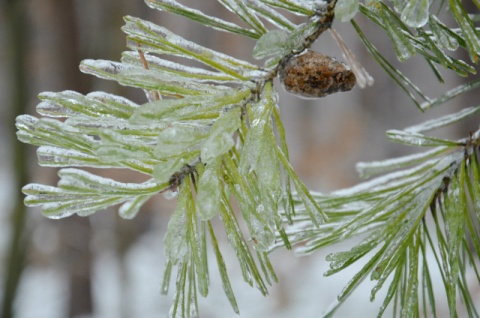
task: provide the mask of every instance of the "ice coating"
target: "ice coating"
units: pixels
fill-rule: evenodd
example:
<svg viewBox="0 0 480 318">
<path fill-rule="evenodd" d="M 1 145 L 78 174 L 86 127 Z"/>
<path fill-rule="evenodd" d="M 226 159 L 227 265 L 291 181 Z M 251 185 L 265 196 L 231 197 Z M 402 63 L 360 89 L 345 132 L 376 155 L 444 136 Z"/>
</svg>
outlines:
<svg viewBox="0 0 480 318">
<path fill-rule="evenodd" d="M 21 115 L 16 118 L 16 122 L 15 125 L 18 130 L 16 134 L 18 139 L 23 142 L 30 142 L 34 137 L 35 127 L 38 123 L 39 119 L 35 117 L 30 115 Z"/>
<path fill-rule="evenodd" d="M 470 107 L 462 109 L 458 112 L 440 117 L 435 119 L 429 120 L 417 125 L 403 129 L 408 132 L 416 133 L 420 133 L 440 128 L 451 124 L 461 120 L 480 111 L 480 106 L 475 107 Z"/>
<path fill-rule="evenodd" d="M 134 111 L 138 108 L 138 104 L 124 97 L 120 96 L 99 91 L 95 91 L 88 94 L 87 98 L 91 99 L 100 104 L 103 109 L 116 117 L 127 118 L 131 116 Z"/>
<path fill-rule="evenodd" d="M 234 14 L 239 15 L 239 17 L 254 29 L 257 33 L 264 34 L 267 30 L 263 23 L 257 16 L 255 13 L 255 11 L 248 7 L 245 2 L 241 1 L 224 1 L 224 6 Z"/>
<path fill-rule="evenodd" d="M 188 76 L 191 80 L 201 82 L 207 82 L 226 83 L 233 82 L 240 83 L 240 80 L 224 73 L 206 70 L 202 68 L 196 67 L 188 66 L 163 59 L 153 55 L 144 53 L 144 56 L 150 69 L 155 70 L 160 70 L 184 76 Z M 122 62 L 143 67 L 143 64 L 137 52 L 129 51 L 122 54 Z"/>
<path fill-rule="evenodd" d="M 45 116 L 52 117 L 80 117 L 84 116 L 93 117 L 103 117 L 128 118 L 138 106 L 136 104 L 123 97 L 101 92 L 94 92 L 85 96 L 77 92 L 66 90 L 59 92 L 45 92 L 40 94 L 39 97 L 42 101 L 36 108 L 38 113 Z"/>
<path fill-rule="evenodd" d="M 464 154 L 463 151 L 457 151 L 450 154 L 443 158 L 436 158 L 426 161 L 422 164 L 409 169 L 392 172 L 390 173 L 359 184 L 353 187 L 332 192 L 333 195 L 347 196 L 369 190 L 370 191 L 382 190 L 389 182 L 390 186 L 395 185 L 394 180 L 399 179 L 406 178 L 411 175 L 416 176 L 424 169 L 427 167 L 438 171 L 447 169 L 447 174 L 450 174 L 455 167 L 455 163 L 459 162 L 462 158 Z"/>
<path fill-rule="evenodd" d="M 111 79 L 111 76 L 119 73 L 125 66 L 124 64 L 117 62 L 105 60 L 97 59 L 99 60 L 88 59 L 84 59 L 81 63 L 79 68 L 81 72 L 99 77 L 105 79 Z"/>
<path fill-rule="evenodd" d="M 196 59 L 227 74 L 237 77 L 251 77 L 250 71 L 258 71 L 258 67 L 245 61 L 239 60 L 225 54 L 209 49 L 187 40 L 177 35 L 162 27 L 135 17 L 128 16 L 124 18 L 127 22 L 123 29 L 126 33 L 130 35 L 127 44 L 133 49 L 137 49 L 140 41 L 143 49 L 148 52 L 163 54 L 166 53 L 183 57 Z M 183 48 L 185 50 L 178 50 L 177 47 Z M 157 40 L 163 38 L 163 42 Z"/>
<path fill-rule="evenodd" d="M 440 146 L 444 145 L 455 146 L 459 145 L 459 142 L 431 137 L 418 133 L 409 131 L 389 130 L 387 133 L 387 139 L 397 142 L 415 146 L 425 147 Z"/>
<path fill-rule="evenodd" d="M 73 187 L 59 188 L 38 184 L 30 184 L 21 189 L 27 196 L 24 203 L 28 206 L 35 206 L 42 205 L 42 212 L 46 217 L 54 219 L 64 218 L 76 213 L 85 216 L 114 204 L 123 202 L 125 199 L 123 195 L 109 193 L 111 194 L 107 196 L 103 196 L 93 195 L 87 190 Z"/>
<path fill-rule="evenodd" d="M 361 162 L 357 163 L 356 168 L 362 178 L 366 178 L 372 175 L 394 170 L 422 162 L 424 160 L 442 153 L 449 149 L 449 147 L 443 146 L 428 151 L 416 154 L 409 155 L 396 158 L 379 161 L 367 162 Z"/>
<path fill-rule="evenodd" d="M 76 150 L 70 149 L 65 149 L 56 147 L 48 146 L 42 146 L 37 149 L 37 155 L 39 164 L 43 166 L 58 167 L 70 166 L 109 167 L 113 167 L 117 165 L 111 164 L 99 163 L 96 157 L 90 155 Z"/>
<path fill-rule="evenodd" d="M 202 23 L 207 26 L 222 31 L 228 30 L 234 33 L 248 34 L 252 37 L 255 37 L 256 33 L 250 30 L 245 29 L 231 22 L 212 16 L 206 14 L 201 11 L 183 5 L 173 0 L 149 0 L 145 1 L 149 7 L 160 10 L 171 11 L 173 7 L 177 15 L 182 15 L 188 17 L 195 16 L 202 17 Z"/>
<path fill-rule="evenodd" d="M 249 1 L 248 6 L 254 9 L 257 14 L 261 13 L 263 17 L 271 23 L 279 28 L 287 31 L 295 28 L 295 25 L 289 20 L 275 10 L 259 1 Z"/>
<path fill-rule="evenodd" d="M 66 108 L 61 105 L 57 103 L 44 101 L 44 102 L 39 103 L 36 107 L 37 112 L 41 115 L 51 117 L 56 117 L 60 118 L 65 117 L 69 117 L 73 115 L 77 115 L 78 113 L 68 108 Z"/>
</svg>

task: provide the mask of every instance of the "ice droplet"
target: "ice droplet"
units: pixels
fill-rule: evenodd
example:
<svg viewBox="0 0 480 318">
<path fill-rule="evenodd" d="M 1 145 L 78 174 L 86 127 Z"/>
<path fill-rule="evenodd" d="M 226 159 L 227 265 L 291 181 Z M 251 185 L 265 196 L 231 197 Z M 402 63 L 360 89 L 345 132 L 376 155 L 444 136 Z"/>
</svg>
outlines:
<svg viewBox="0 0 480 318">
<path fill-rule="evenodd" d="M 187 205 L 190 204 L 191 196 L 185 190 L 180 196 L 175 211 L 172 215 L 168 224 L 167 232 L 164 239 L 165 245 L 165 251 L 167 258 L 175 264 L 177 261 L 182 259 L 188 253 L 187 232 L 187 218 L 186 213 Z"/>
<path fill-rule="evenodd" d="M 429 20 L 429 26 L 431 30 L 436 37 L 437 41 L 441 46 L 443 48 L 451 51 L 455 51 L 458 48 L 459 44 L 456 38 L 452 37 L 446 30 L 449 29 L 440 21 L 433 14 Z"/>
<path fill-rule="evenodd" d="M 252 222 L 252 240 L 254 243 L 257 250 L 262 251 L 268 251 L 270 247 L 275 241 L 275 235 L 273 230 L 267 225 L 262 223 L 255 219 Z"/>
<path fill-rule="evenodd" d="M 213 125 L 209 136 L 205 142 L 201 150 L 201 158 L 203 163 L 209 163 L 217 157 L 224 154 L 234 146 L 235 142 L 233 136 L 234 131 L 240 127 L 241 123 L 240 119 L 241 113 L 240 108 L 233 108 L 226 112 L 222 113 Z"/>
<path fill-rule="evenodd" d="M 398 61 L 404 62 L 413 56 L 415 53 L 413 46 L 395 32 L 390 32 L 391 38 L 393 42 L 395 51 L 398 59 L 400 60 Z"/>
<path fill-rule="evenodd" d="M 219 132 L 211 135 L 207 140 L 203 146 L 201 150 L 201 154 L 202 162 L 208 163 L 214 159 L 218 156 L 225 153 L 235 145 L 232 135 L 226 132 Z"/>
<path fill-rule="evenodd" d="M 221 198 L 222 193 L 221 190 L 221 181 L 218 174 L 216 170 L 216 165 L 209 165 L 214 166 L 205 171 L 200 178 L 198 185 L 197 204 L 196 206 L 198 215 L 200 219 L 205 221 L 209 220 L 219 213 L 220 208 Z"/>
<path fill-rule="evenodd" d="M 204 138 L 207 132 L 204 126 L 198 125 L 178 125 L 167 128 L 160 133 L 158 139 L 159 143 L 190 143 L 198 139 Z"/>
<path fill-rule="evenodd" d="M 263 204 L 259 204 L 256 209 L 257 213 L 262 214 L 265 210 L 265 208 Z"/>
<path fill-rule="evenodd" d="M 122 218 L 127 219 L 133 219 L 138 213 L 143 205 L 143 204 L 152 196 L 148 195 L 146 196 L 142 196 L 135 198 L 136 199 L 126 201 L 119 209 L 119 214 Z"/>
<path fill-rule="evenodd" d="M 283 52 L 287 52 L 288 50 L 287 45 L 289 38 L 288 34 L 282 30 L 272 30 L 263 35 L 257 42 L 254 47 L 252 53 L 253 58 L 260 59 Z"/>
<path fill-rule="evenodd" d="M 429 14 L 429 0 L 410 0 L 405 7 L 402 12 L 401 17 L 402 21 L 406 23 L 409 27 L 419 28 L 424 26 L 428 22 Z"/>
<path fill-rule="evenodd" d="M 163 197 L 168 200 L 170 200 L 174 199 L 178 197 L 178 191 L 176 190 L 167 190 L 163 192 L 162 193 Z"/>
<path fill-rule="evenodd" d="M 358 0 L 339 0 L 336 5 L 334 10 L 336 18 L 343 22 L 350 21 L 355 15 L 358 11 L 359 7 L 359 3 Z"/>
<path fill-rule="evenodd" d="M 157 182 L 161 183 L 169 181 L 169 180 L 173 174 L 181 169 L 185 164 L 185 162 L 183 158 L 172 158 L 167 161 L 163 162 L 160 163 L 154 166 L 153 173 L 152 177 L 153 176 Z"/>
</svg>

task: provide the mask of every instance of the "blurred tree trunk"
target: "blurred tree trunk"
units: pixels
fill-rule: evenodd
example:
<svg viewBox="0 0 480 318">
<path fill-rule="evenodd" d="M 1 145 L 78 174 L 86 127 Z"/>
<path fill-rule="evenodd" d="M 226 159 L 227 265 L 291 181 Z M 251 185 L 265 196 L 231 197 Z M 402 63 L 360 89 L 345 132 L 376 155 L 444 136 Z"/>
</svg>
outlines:
<svg viewBox="0 0 480 318">
<path fill-rule="evenodd" d="M 51 33 L 42 35 L 49 38 L 49 43 L 52 47 L 48 49 L 48 70 L 52 67 L 56 71 L 50 75 L 58 79 L 58 84 L 48 90 L 74 90 L 81 93 L 86 93 L 88 89 L 81 74 L 78 70 L 78 65 L 81 59 L 79 40 L 79 30 L 77 30 L 77 21 L 75 12 L 74 1 L 68 0 L 44 0 L 42 5 L 44 10 L 43 22 L 50 23 L 46 30 Z M 60 229 L 61 241 L 65 244 L 62 257 L 69 275 L 69 296 L 68 317 L 74 317 L 85 315 L 91 315 L 93 311 L 91 284 L 91 268 L 92 260 L 90 248 L 91 230 L 88 218 L 70 217 L 57 224 Z"/>
<path fill-rule="evenodd" d="M 34 20 L 36 36 L 36 46 L 35 63 L 31 63 L 36 69 L 38 76 L 36 89 L 53 91 L 72 90 L 82 93 L 88 92 L 88 84 L 78 69 L 78 65 L 82 57 L 81 51 L 83 49 L 79 43 L 79 34 L 77 16 L 75 9 L 75 1 L 69 0 L 44 0 L 40 2 L 30 1 L 32 18 Z M 68 317 L 75 317 L 93 314 L 91 283 L 91 253 L 90 248 L 91 230 L 88 218 L 71 217 L 66 219 L 55 221 L 60 234 L 61 253 L 60 258 L 67 275 L 69 290 Z M 51 182 L 56 183 L 56 171 L 49 169 Z"/>
<path fill-rule="evenodd" d="M 7 89 L 10 93 L 11 109 L 5 110 L 9 117 L 7 121 L 12 127 L 8 136 L 11 140 L 12 149 L 11 149 L 13 168 L 13 177 L 12 184 L 15 189 L 20 189 L 20 186 L 27 183 L 27 167 L 25 151 L 26 145 L 17 142 L 13 126 L 15 121 L 15 117 L 26 112 L 28 97 L 28 89 L 25 66 L 26 56 L 27 29 L 25 15 L 25 5 L 24 1 L 18 0 L 7 0 L 3 2 L 6 17 L 7 35 L 7 45 L 9 49 L 10 64 L 9 75 L 9 82 L 11 86 Z M 25 231 L 26 217 L 26 209 L 24 205 L 20 191 L 14 191 L 15 198 L 12 198 L 14 205 L 11 215 L 11 225 L 12 231 L 10 245 L 8 249 L 4 290 L 3 297 L 1 304 L 1 317 L 6 318 L 13 317 L 13 306 L 18 286 L 25 263 L 25 256 L 28 243 L 28 236 Z"/>
</svg>

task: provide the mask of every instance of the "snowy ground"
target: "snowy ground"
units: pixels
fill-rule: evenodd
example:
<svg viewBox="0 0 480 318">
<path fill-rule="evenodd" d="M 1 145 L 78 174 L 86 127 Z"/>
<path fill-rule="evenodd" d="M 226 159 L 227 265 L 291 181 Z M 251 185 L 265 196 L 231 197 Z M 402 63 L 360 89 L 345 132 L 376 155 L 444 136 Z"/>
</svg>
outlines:
<svg viewBox="0 0 480 318">
<path fill-rule="evenodd" d="M 233 255 L 225 256 L 231 270 L 229 272 L 241 313 L 240 317 L 318 317 L 320 313 L 326 309 L 354 273 L 351 269 L 339 276 L 325 278 L 321 275 L 327 268 L 327 264 L 318 255 L 307 258 L 293 258 L 289 252 L 280 252 L 273 255 L 272 259 L 276 267 L 280 283 L 271 287 L 271 295 L 265 299 L 257 290 L 251 288 L 242 281 L 241 274 L 236 266 Z M 136 317 L 165 317 L 170 305 L 172 295 L 164 296 L 160 295 L 160 285 L 164 260 L 157 235 L 150 234 L 143 237 L 129 252 L 125 262 L 126 275 L 122 276 L 122 268 L 115 257 L 106 253 L 98 257 L 94 264 L 93 283 L 94 290 L 95 318 Z M 67 287 L 65 276 L 58 268 L 46 268 L 42 269 L 30 267 L 26 271 L 19 292 L 19 298 L 16 305 L 18 318 L 59 318 L 66 317 Z M 215 267 L 211 269 L 212 286 L 210 295 L 200 301 L 201 317 L 236 317 L 221 289 L 221 283 Z M 338 317 L 354 316 L 359 317 L 374 317 L 380 302 L 372 303 L 368 301 L 369 291 L 366 287 L 354 293 L 354 295 L 338 313 Z"/>
</svg>

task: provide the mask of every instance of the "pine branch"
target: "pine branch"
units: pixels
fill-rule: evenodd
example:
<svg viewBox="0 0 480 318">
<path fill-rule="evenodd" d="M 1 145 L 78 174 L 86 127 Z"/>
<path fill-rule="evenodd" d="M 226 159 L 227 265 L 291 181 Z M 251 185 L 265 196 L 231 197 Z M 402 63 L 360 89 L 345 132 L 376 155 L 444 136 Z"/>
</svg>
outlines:
<svg viewBox="0 0 480 318">
<path fill-rule="evenodd" d="M 339 36 L 334 35 L 351 66 L 310 50 L 311 44 L 325 31 L 330 29 L 335 15 L 340 21 L 350 21 L 369 52 L 422 112 L 478 87 L 478 81 L 473 81 L 432 99 L 382 55 L 355 21 L 357 11 L 381 28 L 390 39 L 399 60 L 405 62 L 416 53 L 423 55 L 438 81 L 443 81 L 437 68 L 449 69 L 461 76 L 476 73 L 475 66 L 446 54 L 448 50 L 464 49 L 475 64 L 480 50 L 480 40 L 472 19 L 457 0 L 448 1 L 450 12 L 458 24 L 458 29 L 448 28 L 434 12 L 428 0 L 395 1 L 393 7 L 380 1 L 361 4 L 356 0 L 304 1 L 288 0 L 219 0 L 221 4 L 243 20 L 244 26 L 210 16 L 173 0 L 146 0 L 148 6 L 182 16 L 217 30 L 248 37 L 257 41 L 251 56 L 257 59 L 266 59 L 264 65 L 256 65 L 194 43 L 162 27 L 135 17 L 125 16 L 128 51 L 123 53 L 121 61 L 84 60 L 80 67 L 83 72 L 144 90 L 148 101 L 140 105 L 121 97 L 101 92 L 84 95 L 69 91 L 41 94 L 37 110 L 43 118 L 24 115 L 17 117 L 18 140 L 38 147 L 39 165 L 61 168 L 57 187 L 30 183 L 23 188 L 28 206 L 41 206 L 46 217 L 59 218 L 75 214 L 85 216 L 110 206 L 120 204 L 119 213 L 124 218 L 133 218 L 147 200 L 158 193 L 178 196 L 177 206 L 170 219 L 165 240 L 166 266 L 161 292 L 168 293 L 173 267 L 177 268 L 174 299 L 169 316 L 198 317 L 198 295 L 207 296 L 209 288 L 207 242 L 211 242 L 226 296 L 235 312 L 239 312 L 215 230 L 210 221 L 219 218 L 235 253 L 245 281 L 266 296 L 269 287 L 277 278 L 267 255 L 272 249 L 303 243 L 300 252 L 307 253 L 361 234 L 366 237 L 349 251 L 337 252 L 327 256 L 332 268 L 325 274 L 334 275 L 367 255 L 374 254 L 349 283 L 326 315 L 332 315 L 355 287 L 368 275 L 377 282 L 370 299 L 389 281 L 389 288 L 379 315 L 392 303 L 402 316 L 418 316 L 428 305 L 435 314 L 434 283 L 430 274 L 433 265 L 427 253 L 433 253 L 447 295 L 451 316 L 457 314 L 457 298 L 461 297 L 470 316 L 478 315 L 466 282 L 467 262 L 472 267 L 479 282 L 476 257 L 480 252 L 478 201 L 480 197 L 478 150 L 480 131 L 462 140 L 441 139 L 424 133 L 459 121 L 478 112 L 480 107 L 473 107 L 399 131 L 387 131 L 390 141 L 434 148 L 421 154 L 357 165 L 361 176 L 389 173 L 351 188 L 327 194 L 311 193 L 297 176 L 291 164 L 273 80 L 278 73 L 287 91 L 309 97 L 318 97 L 351 89 L 357 80 L 360 87 L 372 82 Z M 140 184 L 119 182 L 71 167 L 126 168 L 148 175 L 149 180 Z M 204 66 L 192 67 L 169 61 L 168 56 L 190 59 Z M 294 24 L 287 14 L 305 16 L 305 23 Z M 240 214 L 234 213 L 233 200 L 239 206 Z M 434 230 L 426 225 L 430 219 L 434 224 Z M 268 31 L 266 21 L 276 28 Z"/>
<path fill-rule="evenodd" d="M 479 212 L 476 202 L 479 196 L 478 175 L 480 164 L 477 153 L 480 143 L 480 130 L 469 137 L 458 141 L 442 140 L 425 136 L 413 131 L 427 131 L 450 124 L 478 111 L 478 107 L 468 109 L 400 131 L 388 132 L 394 141 L 422 147 L 437 147 L 422 154 L 378 162 L 358 164 L 360 173 L 366 175 L 416 165 L 411 169 L 397 171 L 374 179 L 350 189 L 341 190 L 330 194 L 318 194 L 314 196 L 321 208 L 333 221 L 318 228 L 307 218 L 308 212 L 297 209 L 297 215 L 287 233 L 291 243 L 304 243 L 298 251 L 302 253 L 310 253 L 324 246 L 360 235 L 367 237 L 348 251 L 333 253 L 327 256 L 331 269 L 324 275 L 334 275 L 366 256 L 375 253 L 364 266 L 350 281 L 338 297 L 339 302 L 324 314 L 330 316 L 361 281 L 368 276 L 378 284 L 372 289 L 371 300 L 393 274 L 389 290 L 379 314 L 380 317 L 390 302 L 395 298 L 396 308 L 403 308 L 398 314 L 408 317 L 420 315 L 418 281 L 427 283 L 424 304 L 430 303 L 435 311 L 432 290 L 439 287 L 432 282 L 429 273 L 437 267 L 441 272 L 451 315 L 457 316 L 458 290 L 467 310 L 473 317 L 478 315 L 465 282 L 467 273 L 465 269 L 468 263 L 476 274 L 478 261 L 467 242 L 472 242 L 476 254 L 479 250 L 480 238 L 478 234 Z M 434 253 L 437 265 L 432 263 L 429 253 Z M 435 230 L 426 225 L 432 221 L 435 225 Z M 479 274 L 475 283 L 480 284 Z M 434 234 L 438 243 L 431 238 Z M 278 240 L 277 247 L 283 244 Z"/>
</svg>

